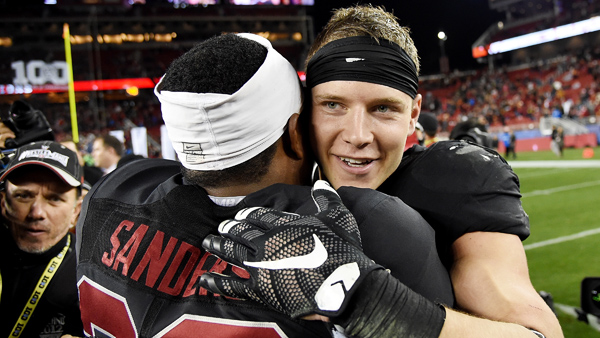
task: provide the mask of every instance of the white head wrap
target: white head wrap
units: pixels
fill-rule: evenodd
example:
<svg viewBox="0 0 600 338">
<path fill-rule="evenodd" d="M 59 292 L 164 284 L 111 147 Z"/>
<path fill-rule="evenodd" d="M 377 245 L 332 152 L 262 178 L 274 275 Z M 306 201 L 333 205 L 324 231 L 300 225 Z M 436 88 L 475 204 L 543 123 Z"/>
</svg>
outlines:
<svg viewBox="0 0 600 338">
<path fill-rule="evenodd" d="M 253 76 L 234 94 L 200 93 L 158 91 L 159 83 L 154 91 L 161 103 L 162 114 L 169 136 L 181 163 L 188 169 L 209 171 L 226 169 L 247 161 L 265 150 L 279 139 L 284 132 L 289 118 L 292 114 L 301 112 L 301 88 L 297 73 L 291 64 L 275 50 L 267 39 L 254 34 L 242 33 L 238 36 L 255 41 L 266 47 L 268 51 L 265 61 Z"/>
</svg>

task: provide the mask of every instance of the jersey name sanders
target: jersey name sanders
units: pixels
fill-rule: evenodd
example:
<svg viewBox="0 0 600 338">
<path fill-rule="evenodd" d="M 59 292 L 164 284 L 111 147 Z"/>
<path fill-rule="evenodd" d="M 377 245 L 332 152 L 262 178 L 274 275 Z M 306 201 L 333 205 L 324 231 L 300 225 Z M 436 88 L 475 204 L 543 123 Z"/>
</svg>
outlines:
<svg viewBox="0 0 600 338">
<path fill-rule="evenodd" d="M 103 238 L 99 239 L 105 249 L 101 254 L 101 262 L 106 266 L 116 271 L 134 281 L 159 292 L 174 296 L 187 297 L 195 295 L 207 296 L 207 290 L 196 285 L 201 275 L 206 272 L 224 273 L 225 269 L 229 269 L 239 276 L 245 278 L 249 277 L 248 273 L 243 269 L 230 265 L 191 243 L 186 242 L 140 222 L 125 219 L 117 224 L 109 238 Z"/>
</svg>

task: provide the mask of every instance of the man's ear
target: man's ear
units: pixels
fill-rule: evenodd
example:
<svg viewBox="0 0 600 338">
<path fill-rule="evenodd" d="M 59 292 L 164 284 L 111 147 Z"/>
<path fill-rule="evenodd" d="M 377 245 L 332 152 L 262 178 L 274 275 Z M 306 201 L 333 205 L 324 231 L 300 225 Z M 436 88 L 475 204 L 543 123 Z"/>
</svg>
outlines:
<svg viewBox="0 0 600 338">
<path fill-rule="evenodd" d="M 303 140 L 303 129 L 300 120 L 300 114 L 293 114 L 288 121 L 288 126 L 287 133 L 289 137 L 287 141 L 288 142 L 284 142 L 286 150 L 289 156 L 296 159 L 300 159 L 304 158 L 305 154 L 305 150 Z"/>
<path fill-rule="evenodd" d="M 107 146 L 105 149 L 107 151 L 112 155 L 117 156 L 117 152 L 114 148 L 110 147 Z"/>
<path fill-rule="evenodd" d="M 409 126 L 409 128 L 407 136 L 411 135 L 414 133 L 418 119 L 420 114 L 422 102 L 422 96 L 421 94 L 417 94 L 415 98 L 412 102 L 411 113 L 411 118 Z"/>
<path fill-rule="evenodd" d="M 73 214 L 71 220 L 71 227 L 75 226 L 78 220 L 81 210 L 83 200 L 84 196 L 82 194 L 77 200 L 77 201 L 74 208 Z"/>
</svg>

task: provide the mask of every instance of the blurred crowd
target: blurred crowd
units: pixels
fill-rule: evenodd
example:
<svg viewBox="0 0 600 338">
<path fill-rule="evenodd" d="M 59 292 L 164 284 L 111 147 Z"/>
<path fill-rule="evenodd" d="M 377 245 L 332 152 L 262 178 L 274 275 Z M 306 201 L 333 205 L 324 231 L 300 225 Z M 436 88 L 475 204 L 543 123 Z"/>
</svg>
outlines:
<svg viewBox="0 0 600 338">
<path fill-rule="evenodd" d="M 540 117 L 551 116 L 560 118 L 583 119 L 600 114 L 600 97 L 598 93 L 600 82 L 600 46 L 593 49 L 587 49 L 578 54 L 569 54 L 549 60 L 544 60 L 511 68 L 506 67 L 493 71 L 484 70 L 471 75 L 461 76 L 454 76 L 422 83 L 421 90 L 424 94 L 423 109 L 435 113 L 440 123 L 442 131 L 450 131 L 457 122 L 469 118 L 484 117 L 490 127 L 510 126 L 514 129 L 527 128 L 530 124 L 539 122 Z"/>
</svg>

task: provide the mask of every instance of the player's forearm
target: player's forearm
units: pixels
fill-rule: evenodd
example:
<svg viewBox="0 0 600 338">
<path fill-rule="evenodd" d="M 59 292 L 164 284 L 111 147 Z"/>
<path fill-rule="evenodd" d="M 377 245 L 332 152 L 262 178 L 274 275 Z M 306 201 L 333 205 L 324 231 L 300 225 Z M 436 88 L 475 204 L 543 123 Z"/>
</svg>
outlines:
<svg viewBox="0 0 600 338">
<path fill-rule="evenodd" d="M 450 309 L 446 309 L 446 320 L 442 329 L 439 338 L 471 338 L 469 337 L 477 338 L 481 337 L 496 338 L 538 338 L 538 336 L 528 329 L 518 324 L 498 322 L 472 316 Z M 559 338 L 559 336 L 550 336 L 545 332 L 541 332 L 548 338 Z"/>
<path fill-rule="evenodd" d="M 381 338 L 402 337 L 427 338 L 437 338 L 444 323 L 445 312 L 444 308 L 424 298 L 407 287 L 383 270 L 377 270 L 370 273 L 365 279 L 351 299 L 351 306 L 340 317 L 332 318 L 333 322 L 343 327 L 347 335 L 354 337 L 368 338 L 373 337 Z"/>
<path fill-rule="evenodd" d="M 563 334 L 556 316 L 533 287 L 530 280 L 525 252 L 519 237 L 500 233 L 477 232 L 466 234 L 454 242 L 453 249 L 454 262 L 451 272 L 451 276 L 456 299 L 456 305 L 464 312 L 478 317 L 490 319 L 495 323 L 514 323 L 526 328 L 536 329 L 548 338 L 562 338 Z M 509 327 L 496 327 L 498 331 Z"/>
<path fill-rule="evenodd" d="M 457 293 L 457 303 L 465 312 L 489 319 L 495 323 L 499 322 L 504 323 L 513 323 L 520 326 L 536 330 L 543 334 L 548 338 L 564 338 L 562 330 L 556 316 L 531 285 L 528 280 L 521 280 L 514 278 L 512 283 L 505 281 L 500 289 L 494 290 L 478 289 L 477 292 L 473 292 L 473 299 L 467 307 L 463 296 L 459 302 Z"/>
<path fill-rule="evenodd" d="M 556 316 L 533 289 L 525 288 L 514 280 L 512 284 L 502 283 L 503 288 L 496 290 L 477 288 L 473 285 L 460 284 L 462 292 L 455 287 L 456 303 L 467 315 L 459 313 L 456 319 L 451 321 L 455 328 L 460 328 L 461 323 L 469 330 L 475 325 L 479 325 L 484 328 L 492 325 L 491 332 L 502 332 L 496 337 L 519 337 L 511 333 L 511 324 L 517 327 L 534 329 L 540 332 L 547 338 L 564 338 L 562 331 Z M 479 286 L 483 285 L 483 279 L 479 279 Z M 469 293 L 469 297 L 465 297 L 465 290 Z M 487 321 L 479 318 L 487 318 Z"/>
<path fill-rule="evenodd" d="M 547 338 L 564 338 L 561 327 L 555 314 L 547 307 L 545 303 L 539 303 L 537 299 L 529 294 L 521 294 L 517 291 L 513 289 L 511 291 L 520 296 L 519 300 L 514 298 L 508 299 L 502 297 L 480 298 L 478 303 L 485 302 L 488 306 L 481 306 L 476 309 L 464 310 L 468 313 L 475 313 L 477 318 L 470 314 L 465 314 L 454 311 L 447 311 L 454 313 L 448 317 L 458 317 L 448 322 L 453 325 L 445 328 L 449 329 L 460 329 L 462 324 L 468 331 L 473 327 L 481 327 L 484 331 L 486 327 L 493 332 L 498 332 L 498 335 L 493 335 L 489 337 L 519 337 L 514 330 L 521 328 L 525 328 L 537 330 Z M 455 337 L 453 334 L 448 337 Z"/>
<path fill-rule="evenodd" d="M 387 338 L 397 337 L 442 338 L 479 338 L 483 337 L 512 338 L 539 338 L 536 334 L 524 326 L 516 324 L 494 321 L 473 316 L 450 309 L 443 310 L 439 306 L 417 294 L 401 283 L 383 270 L 378 270 L 370 273 L 352 298 L 351 306 L 340 317 L 332 318 L 333 322 L 343 327 L 349 336 L 364 338 L 372 337 Z M 561 338 L 560 329 L 557 335 L 550 329 L 541 331 L 548 338 Z"/>
</svg>

